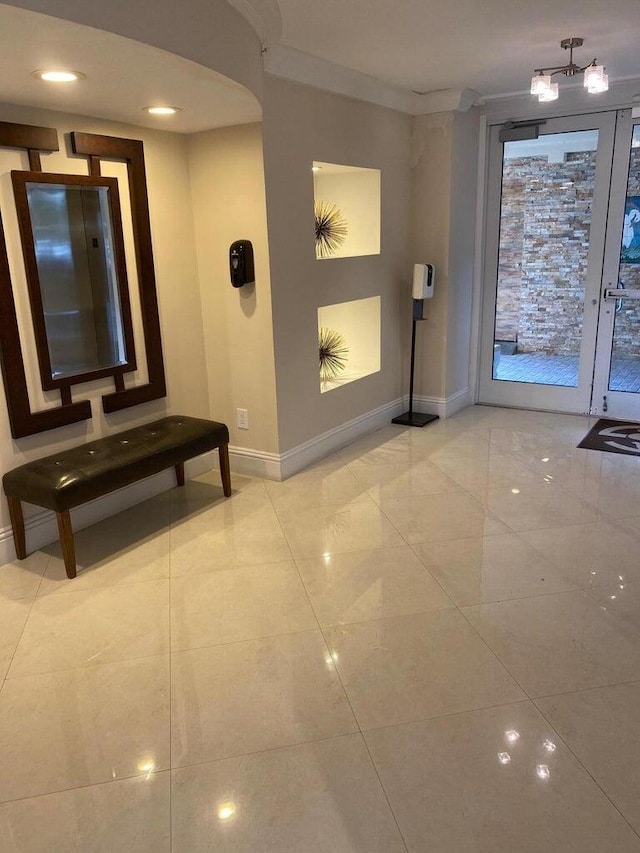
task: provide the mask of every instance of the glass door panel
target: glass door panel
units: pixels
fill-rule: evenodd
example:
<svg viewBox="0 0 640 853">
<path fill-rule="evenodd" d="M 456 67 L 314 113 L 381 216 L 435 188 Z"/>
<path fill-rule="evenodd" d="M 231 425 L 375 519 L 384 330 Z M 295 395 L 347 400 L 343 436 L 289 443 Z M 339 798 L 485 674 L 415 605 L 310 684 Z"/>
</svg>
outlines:
<svg viewBox="0 0 640 853">
<path fill-rule="evenodd" d="M 640 419 L 640 123 L 633 124 L 629 110 L 619 113 L 611 186 L 610 217 L 605 264 L 605 279 L 602 296 L 599 341 L 597 351 L 592 412 L 616 418 Z"/>
<path fill-rule="evenodd" d="M 499 128 L 491 128 L 485 280 L 480 388 L 480 402 L 566 411 L 589 411 L 607 209 L 607 200 L 615 114 L 548 120 L 537 139 L 499 143 Z"/>
</svg>

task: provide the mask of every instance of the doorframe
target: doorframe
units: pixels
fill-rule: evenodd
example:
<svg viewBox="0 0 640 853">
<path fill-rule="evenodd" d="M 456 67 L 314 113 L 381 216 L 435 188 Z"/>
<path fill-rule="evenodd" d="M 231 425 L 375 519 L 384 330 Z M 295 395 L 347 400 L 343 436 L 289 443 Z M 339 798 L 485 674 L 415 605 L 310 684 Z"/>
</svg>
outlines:
<svg viewBox="0 0 640 853">
<path fill-rule="evenodd" d="M 489 135 L 491 126 L 511 120 L 527 120 L 569 117 L 587 113 L 591 114 L 631 108 L 633 118 L 640 118 L 640 106 L 636 105 L 640 78 L 613 85 L 608 92 L 598 98 L 598 103 L 596 107 L 582 87 L 564 87 L 562 92 L 563 102 L 543 105 L 533 102 L 530 95 L 519 95 L 507 97 L 487 98 L 485 102 L 485 113 L 481 116 L 478 137 L 478 161 L 476 191 L 475 249 L 472 285 L 471 335 L 469 353 L 469 382 L 472 404 L 479 404 L 480 360 L 482 321 L 485 282 L 484 278 L 485 262 L 484 236 L 486 232 L 489 159 Z"/>
</svg>

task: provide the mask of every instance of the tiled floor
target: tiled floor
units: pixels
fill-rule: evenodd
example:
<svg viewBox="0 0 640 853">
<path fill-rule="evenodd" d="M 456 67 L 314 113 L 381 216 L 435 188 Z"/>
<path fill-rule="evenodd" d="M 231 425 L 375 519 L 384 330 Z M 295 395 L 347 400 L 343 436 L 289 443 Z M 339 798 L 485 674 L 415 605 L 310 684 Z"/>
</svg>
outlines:
<svg viewBox="0 0 640 853">
<path fill-rule="evenodd" d="M 521 353 L 512 355 L 501 354 L 497 367 L 495 378 L 499 380 L 523 382 L 570 387 L 576 387 L 578 374 L 578 357 L 529 353 Z M 640 392 L 640 358 L 630 358 L 614 357 L 612 361 L 609 385 L 609 390 L 635 393 Z"/>
<path fill-rule="evenodd" d="M 475 407 L 420 430 L 387 426 L 283 484 L 234 477 L 234 495 L 225 501 L 215 472 L 76 534 L 81 573 L 67 582 L 56 545 L 0 569 L 0 845 L 2 853 L 459 853 L 640 853 L 640 459 L 575 448 L 591 424 L 588 418 Z"/>
</svg>

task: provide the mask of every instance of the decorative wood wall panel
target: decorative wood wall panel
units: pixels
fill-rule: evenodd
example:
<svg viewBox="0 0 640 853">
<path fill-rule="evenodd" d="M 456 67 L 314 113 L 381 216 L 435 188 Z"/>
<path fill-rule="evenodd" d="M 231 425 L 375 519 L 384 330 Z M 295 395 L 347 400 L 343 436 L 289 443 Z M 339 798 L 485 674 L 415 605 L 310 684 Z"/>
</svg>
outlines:
<svg viewBox="0 0 640 853">
<path fill-rule="evenodd" d="M 102 397 L 104 411 L 108 413 L 166 396 L 166 389 L 150 225 L 143 146 L 142 141 L 76 132 L 71 134 L 72 152 L 89 157 L 90 174 L 99 176 L 101 159 L 126 161 L 127 168 L 145 350 L 149 380 L 143 385 L 126 388 L 121 370 L 113 373 L 115 392 Z M 0 358 L 12 436 L 18 438 L 91 418 L 91 403 L 87 400 L 73 403 L 69 384 L 60 387 L 61 406 L 36 412 L 31 411 L 2 221 L 0 216 Z M 56 129 L 0 122 L 0 146 L 27 150 L 31 171 L 41 171 L 40 151 L 59 151 Z"/>
</svg>

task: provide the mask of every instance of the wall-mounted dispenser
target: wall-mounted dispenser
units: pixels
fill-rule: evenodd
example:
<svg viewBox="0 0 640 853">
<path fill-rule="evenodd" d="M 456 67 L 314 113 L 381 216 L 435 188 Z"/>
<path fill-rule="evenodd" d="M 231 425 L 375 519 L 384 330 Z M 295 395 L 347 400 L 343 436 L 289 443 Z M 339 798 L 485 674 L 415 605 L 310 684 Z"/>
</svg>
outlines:
<svg viewBox="0 0 640 853">
<path fill-rule="evenodd" d="M 233 287 L 239 288 L 246 284 L 255 282 L 254 260 L 252 243 L 248 240 L 238 240 L 231 244 L 230 248 L 229 257 L 231 283 Z"/>
<path fill-rule="evenodd" d="M 412 293 L 413 299 L 423 299 L 432 298 L 434 285 L 435 273 L 435 268 L 433 264 L 415 264 L 414 267 Z"/>
</svg>

